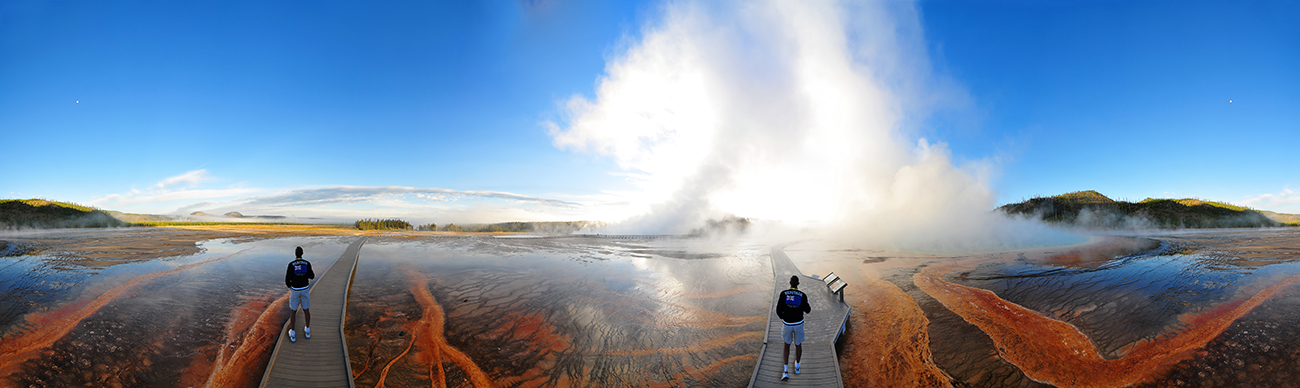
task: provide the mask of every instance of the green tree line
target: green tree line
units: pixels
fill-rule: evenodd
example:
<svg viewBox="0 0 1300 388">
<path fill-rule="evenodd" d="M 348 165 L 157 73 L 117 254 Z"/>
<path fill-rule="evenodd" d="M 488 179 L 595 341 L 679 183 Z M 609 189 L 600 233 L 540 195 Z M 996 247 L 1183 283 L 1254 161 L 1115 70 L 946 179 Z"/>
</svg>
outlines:
<svg viewBox="0 0 1300 388">
<path fill-rule="evenodd" d="M 363 219 L 355 222 L 354 225 L 358 230 L 408 230 L 413 229 L 412 225 L 405 221 L 398 219 Z"/>
</svg>

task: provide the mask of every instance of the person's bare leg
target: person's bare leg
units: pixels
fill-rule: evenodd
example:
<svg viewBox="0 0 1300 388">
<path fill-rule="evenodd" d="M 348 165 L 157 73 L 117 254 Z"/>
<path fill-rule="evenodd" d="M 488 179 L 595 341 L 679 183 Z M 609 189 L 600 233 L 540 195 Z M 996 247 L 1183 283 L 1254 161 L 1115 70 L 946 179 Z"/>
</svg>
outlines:
<svg viewBox="0 0 1300 388">
<path fill-rule="evenodd" d="M 293 310 L 291 313 L 289 328 L 290 331 L 294 330 L 296 326 L 296 322 L 297 310 Z"/>
<path fill-rule="evenodd" d="M 309 327 L 310 325 L 310 319 L 311 321 L 309 309 L 303 308 L 305 309 L 302 309 L 305 316 L 305 323 L 304 327 Z"/>
<path fill-rule="evenodd" d="M 788 379 L 789 363 L 788 363 L 790 344 L 786 342 L 783 347 L 783 359 L 781 379 L 782 381 L 786 381 Z"/>
<path fill-rule="evenodd" d="M 796 364 L 797 364 L 802 361 L 801 360 L 802 346 L 800 343 L 799 345 L 795 345 L 796 353 L 796 357 L 795 355 L 796 360 Z"/>
</svg>

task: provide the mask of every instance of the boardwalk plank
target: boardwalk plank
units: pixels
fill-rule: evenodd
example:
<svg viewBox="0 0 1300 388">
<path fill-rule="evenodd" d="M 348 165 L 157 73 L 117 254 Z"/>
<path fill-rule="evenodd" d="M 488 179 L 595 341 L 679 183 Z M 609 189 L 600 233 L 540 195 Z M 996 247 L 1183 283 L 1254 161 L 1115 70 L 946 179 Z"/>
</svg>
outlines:
<svg viewBox="0 0 1300 388">
<path fill-rule="evenodd" d="M 320 382 L 343 381 L 347 380 L 347 376 L 342 373 L 321 373 L 321 371 L 308 371 L 304 370 L 296 371 L 291 371 L 286 370 L 277 373 L 275 377 L 287 380 Z"/>
<path fill-rule="evenodd" d="M 367 238 L 361 237 L 352 243 L 338 260 L 316 280 L 311 289 L 313 317 L 313 337 L 307 340 L 299 327 L 296 342 L 287 342 L 287 322 L 281 331 L 262 381 L 261 387 L 354 387 L 342 326 L 348 292 L 361 247 Z"/>
<path fill-rule="evenodd" d="M 274 378 L 270 380 L 265 385 L 279 387 L 305 387 L 312 388 L 321 386 L 325 382 L 315 381 L 305 381 L 286 379 L 278 378 Z"/>
</svg>

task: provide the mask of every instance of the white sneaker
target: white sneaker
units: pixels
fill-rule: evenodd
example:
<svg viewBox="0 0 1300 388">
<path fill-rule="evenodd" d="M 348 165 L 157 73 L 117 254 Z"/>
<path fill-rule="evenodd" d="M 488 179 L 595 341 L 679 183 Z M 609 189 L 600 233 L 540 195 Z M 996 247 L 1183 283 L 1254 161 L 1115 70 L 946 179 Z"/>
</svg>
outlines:
<svg viewBox="0 0 1300 388">
<path fill-rule="evenodd" d="M 789 376 L 788 372 L 783 372 L 782 374 L 781 381 L 787 381 L 789 377 Z"/>
<path fill-rule="evenodd" d="M 311 331 L 309 327 L 305 327 L 304 329 L 305 333 L 305 338 L 310 339 L 311 337 Z M 797 365 L 796 368 L 797 370 Z"/>
<path fill-rule="evenodd" d="M 289 332 L 289 338 L 291 342 L 296 342 L 295 333 L 296 332 L 292 329 L 290 329 Z"/>
<path fill-rule="evenodd" d="M 795 366 L 795 374 L 799 374 L 800 372 L 800 363 L 796 363 Z"/>
</svg>

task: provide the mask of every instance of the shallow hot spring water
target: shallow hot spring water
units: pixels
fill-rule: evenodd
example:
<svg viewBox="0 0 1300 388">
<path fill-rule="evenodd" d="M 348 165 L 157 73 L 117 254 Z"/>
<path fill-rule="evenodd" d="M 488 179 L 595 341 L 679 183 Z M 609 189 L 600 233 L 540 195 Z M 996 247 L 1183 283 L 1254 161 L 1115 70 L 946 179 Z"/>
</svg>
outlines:
<svg viewBox="0 0 1300 388">
<path fill-rule="evenodd" d="M 715 246 L 692 240 L 514 239 L 460 238 L 416 242 L 380 240 L 362 247 L 366 265 L 356 271 L 346 330 L 354 375 L 358 386 L 425 386 L 443 381 L 452 386 L 493 384 L 499 386 L 644 386 L 734 386 L 747 384 L 765 330 L 772 276 L 766 246 L 738 244 Z"/>
</svg>

